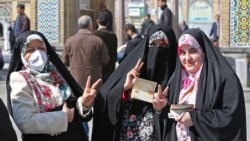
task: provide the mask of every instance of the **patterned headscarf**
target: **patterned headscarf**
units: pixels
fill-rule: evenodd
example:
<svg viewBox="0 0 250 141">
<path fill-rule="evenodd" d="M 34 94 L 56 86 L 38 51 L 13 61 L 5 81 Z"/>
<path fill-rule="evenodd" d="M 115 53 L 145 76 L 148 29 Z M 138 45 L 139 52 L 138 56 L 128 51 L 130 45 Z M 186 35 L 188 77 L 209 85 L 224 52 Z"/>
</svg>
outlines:
<svg viewBox="0 0 250 141">
<path fill-rule="evenodd" d="M 193 36 L 188 34 L 185 34 L 181 36 L 179 40 L 178 53 L 179 56 L 180 50 L 184 45 L 186 45 L 191 46 L 197 49 L 198 49 L 199 53 L 203 54 L 204 56 L 204 51 L 203 53 L 202 49 L 197 41 Z"/>
<path fill-rule="evenodd" d="M 157 40 L 163 40 L 164 41 L 166 46 L 170 45 L 169 44 L 169 41 L 167 35 L 161 30 L 159 30 L 155 32 L 150 36 L 149 43 L 149 47 L 152 47 L 153 46 L 153 42 Z"/>
</svg>

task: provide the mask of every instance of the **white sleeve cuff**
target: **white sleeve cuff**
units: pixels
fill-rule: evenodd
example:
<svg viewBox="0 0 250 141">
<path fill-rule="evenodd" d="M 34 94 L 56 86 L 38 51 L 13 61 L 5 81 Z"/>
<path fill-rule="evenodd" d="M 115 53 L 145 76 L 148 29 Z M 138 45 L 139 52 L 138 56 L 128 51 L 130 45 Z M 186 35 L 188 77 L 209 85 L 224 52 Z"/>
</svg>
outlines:
<svg viewBox="0 0 250 141">
<path fill-rule="evenodd" d="M 80 115 L 84 118 L 88 116 L 90 113 L 92 108 L 88 108 L 90 109 L 88 111 L 84 113 L 83 107 L 81 101 L 82 101 L 82 97 L 79 97 L 77 101 L 76 106 Z"/>
</svg>

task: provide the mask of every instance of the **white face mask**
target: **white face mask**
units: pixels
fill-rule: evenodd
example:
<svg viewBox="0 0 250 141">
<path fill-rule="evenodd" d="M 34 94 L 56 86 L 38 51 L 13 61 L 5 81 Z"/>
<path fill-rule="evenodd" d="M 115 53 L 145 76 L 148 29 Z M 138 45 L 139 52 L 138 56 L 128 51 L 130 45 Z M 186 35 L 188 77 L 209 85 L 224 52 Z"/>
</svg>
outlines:
<svg viewBox="0 0 250 141">
<path fill-rule="evenodd" d="M 37 51 L 33 52 L 28 61 L 28 65 L 31 70 L 34 70 L 40 72 L 43 70 L 46 64 L 48 59 L 47 54 L 43 51 L 39 50 L 35 50 Z"/>
</svg>

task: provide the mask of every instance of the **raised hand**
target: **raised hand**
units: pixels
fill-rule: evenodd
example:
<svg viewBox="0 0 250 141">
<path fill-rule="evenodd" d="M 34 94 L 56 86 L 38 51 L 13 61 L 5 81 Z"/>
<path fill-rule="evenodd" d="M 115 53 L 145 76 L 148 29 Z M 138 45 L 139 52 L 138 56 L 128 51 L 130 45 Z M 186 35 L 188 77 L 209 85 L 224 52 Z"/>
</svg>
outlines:
<svg viewBox="0 0 250 141">
<path fill-rule="evenodd" d="M 166 87 L 162 93 L 162 89 L 161 85 L 158 85 L 158 89 L 156 93 L 154 93 L 153 106 L 155 110 L 159 112 L 163 110 L 162 109 L 167 105 L 167 98 L 166 98 L 169 88 L 170 87 Z"/>
<path fill-rule="evenodd" d="M 139 77 L 140 73 L 141 70 L 144 63 L 142 62 L 141 58 L 140 58 L 137 63 L 135 67 L 129 72 L 127 74 L 126 80 L 124 84 L 124 91 L 126 91 L 132 89 L 133 86 L 135 81 L 135 78 Z"/>
<path fill-rule="evenodd" d="M 71 109 L 67 107 L 67 103 L 65 102 L 63 106 L 62 111 L 66 113 L 67 114 L 68 122 L 72 122 L 74 118 L 74 110 L 76 109 L 72 108 Z"/>
<path fill-rule="evenodd" d="M 86 107 L 90 107 L 91 105 L 94 101 L 96 96 L 96 90 L 97 86 L 101 83 L 101 79 L 98 79 L 92 86 L 90 85 L 91 81 L 91 76 L 88 76 L 87 83 L 86 81 L 86 86 L 84 92 L 82 96 L 82 105 Z"/>
</svg>

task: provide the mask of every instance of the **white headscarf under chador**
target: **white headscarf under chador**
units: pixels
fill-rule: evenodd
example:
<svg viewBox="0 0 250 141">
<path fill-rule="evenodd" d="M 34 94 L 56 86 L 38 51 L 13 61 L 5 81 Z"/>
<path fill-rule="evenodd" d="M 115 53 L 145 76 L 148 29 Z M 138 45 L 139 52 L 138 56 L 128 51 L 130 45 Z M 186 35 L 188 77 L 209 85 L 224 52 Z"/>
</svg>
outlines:
<svg viewBox="0 0 250 141">
<path fill-rule="evenodd" d="M 38 34 L 30 34 L 32 35 L 28 36 L 26 42 L 25 41 L 24 46 L 21 53 L 21 60 L 25 68 L 29 68 L 29 64 L 28 63 L 25 59 L 24 57 L 25 55 L 26 49 L 28 45 L 31 41 L 38 40 L 42 42 L 46 50 L 46 46 L 43 39 L 42 40 L 42 36 L 41 38 Z"/>
</svg>

